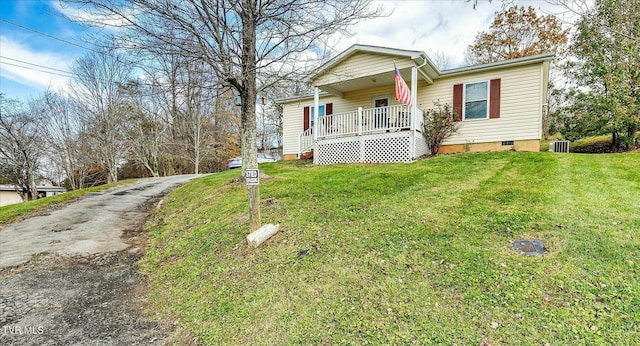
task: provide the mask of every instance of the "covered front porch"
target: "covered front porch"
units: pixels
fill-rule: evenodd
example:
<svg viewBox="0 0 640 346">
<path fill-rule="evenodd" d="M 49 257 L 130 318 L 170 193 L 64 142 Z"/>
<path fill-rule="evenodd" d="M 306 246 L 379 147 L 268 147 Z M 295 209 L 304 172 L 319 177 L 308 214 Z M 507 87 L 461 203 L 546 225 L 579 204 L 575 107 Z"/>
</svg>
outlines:
<svg viewBox="0 0 640 346">
<path fill-rule="evenodd" d="M 299 134 L 298 143 L 298 157 L 302 158 L 312 153 L 315 164 L 353 163 L 358 162 L 373 163 L 408 162 L 425 154 L 427 150 L 426 145 L 421 133 L 423 118 L 421 111 L 405 105 L 395 105 L 391 106 L 379 107 L 365 109 L 361 107 L 353 111 L 344 113 L 319 116 L 313 126 Z"/>
<path fill-rule="evenodd" d="M 417 106 L 418 85 L 427 86 L 433 83 L 433 77 L 436 73 L 425 54 L 420 52 L 356 45 L 321 67 L 311 79 L 314 89 L 313 104 L 305 108 L 305 128 L 297 137 L 297 158 L 313 156 L 315 164 L 351 163 L 360 162 L 408 162 L 427 153 L 426 145 L 421 133 L 423 128 L 423 113 Z M 412 102 L 400 103 L 391 96 L 395 93 L 396 71 L 398 76 L 407 81 L 404 88 L 410 92 Z"/>
</svg>

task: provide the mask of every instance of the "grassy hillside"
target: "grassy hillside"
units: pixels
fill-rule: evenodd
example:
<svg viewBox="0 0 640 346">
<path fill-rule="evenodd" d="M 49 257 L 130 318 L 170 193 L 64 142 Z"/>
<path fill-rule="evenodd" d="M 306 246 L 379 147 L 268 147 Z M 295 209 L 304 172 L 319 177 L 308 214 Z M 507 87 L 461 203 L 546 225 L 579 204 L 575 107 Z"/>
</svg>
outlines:
<svg viewBox="0 0 640 346">
<path fill-rule="evenodd" d="M 175 191 L 147 227 L 151 230 L 149 249 L 140 267 L 150 276 L 152 289 L 151 308 L 170 318 L 205 345 L 230 344 L 238 345 L 441 344 L 493 345 L 632 344 L 640 340 L 640 154 L 590 155 L 509 152 L 443 156 L 410 164 L 372 165 L 304 166 L 293 161 L 260 166 L 272 178 L 261 182 L 263 222 L 281 224 L 281 232 L 257 249 L 246 246 L 246 187 L 235 180 L 241 172 L 227 172 L 198 179 Z M 515 239 L 542 239 L 550 253 L 531 258 L 514 252 L 510 243 Z"/>
</svg>

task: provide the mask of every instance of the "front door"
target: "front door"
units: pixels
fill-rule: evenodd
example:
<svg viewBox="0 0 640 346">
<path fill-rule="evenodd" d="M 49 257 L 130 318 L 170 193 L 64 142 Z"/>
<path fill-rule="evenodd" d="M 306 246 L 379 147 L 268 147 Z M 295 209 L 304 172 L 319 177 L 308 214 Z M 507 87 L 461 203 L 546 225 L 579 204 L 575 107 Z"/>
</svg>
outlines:
<svg viewBox="0 0 640 346">
<path fill-rule="evenodd" d="M 373 115 L 374 117 L 373 122 L 375 129 L 382 129 L 387 127 L 388 119 L 388 108 L 390 104 L 390 96 L 379 96 L 372 98 L 372 105 L 374 109 Z"/>
</svg>

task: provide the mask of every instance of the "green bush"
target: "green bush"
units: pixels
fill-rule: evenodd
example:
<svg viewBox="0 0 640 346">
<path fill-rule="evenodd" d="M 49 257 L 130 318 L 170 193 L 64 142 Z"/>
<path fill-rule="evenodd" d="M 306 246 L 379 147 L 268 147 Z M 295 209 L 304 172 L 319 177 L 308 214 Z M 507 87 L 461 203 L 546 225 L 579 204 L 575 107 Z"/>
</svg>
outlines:
<svg viewBox="0 0 640 346">
<path fill-rule="evenodd" d="M 438 152 L 442 142 L 458 131 L 459 125 L 460 123 L 456 121 L 456 111 L 452 109 L 450 105 L 446 103 L 434 102 L 435 108 L 431 109 L 423 110 L 424 122 L 423 131 L 423 135 L 427 143 L 430 152 L 429 156 L 435 156 Z"/>
<path fill-rule="evenodd" d="M 570 142 L 570 151 L 576 153 L 609 153 L 621 151 L 623 149 L 613 149 L 612 140 L 612 135 L 601 135 L 599 136 L 587 137 Z M 640 147 L 640 132 L 638 132 L 633 146 L 628 151 L 633 152 Z M 541 151 L 548 150 L 548 143 L 545 150 L 544 149 L 544 142 L 541 146 Z"/>
<path fill-rule="evenodd" d="M 570 147 L 570 151 L 576 153 L 612 153 L 612 140 L 610 135 L 602 135 L 604 136 L 587 137 L 576 141 L 571 143 Z"/>
</svg>

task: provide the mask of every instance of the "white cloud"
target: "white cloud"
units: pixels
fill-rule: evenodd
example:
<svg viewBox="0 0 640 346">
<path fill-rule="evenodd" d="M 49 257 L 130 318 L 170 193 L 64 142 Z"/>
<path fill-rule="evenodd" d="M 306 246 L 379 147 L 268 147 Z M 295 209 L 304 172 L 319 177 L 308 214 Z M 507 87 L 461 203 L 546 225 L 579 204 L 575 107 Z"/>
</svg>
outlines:
<svg viewBox="0 0 640 346">
<path fill-rule="evenodd" d="M 449 58 L 450 67 L 462 66 L 464 62 L 464 54 L 467 46 L 471 44 L 479 31 L 488 30 L 495 13 L 502 9 L 503 2 L 498 0 L 490 2 L 486 0 L 479 0 L 478 5 L 474 11 L 472 3 L 461 0 L 435 0 L 393 1 L 375 0 L 373 6 L 382 5 L 391 15 L 366 21 L 356 25 L 352 29 L 354 36 L 341 38 L 334 47 L 334 56 L 354 44 L 365 44 L 404 49 L 423 51 L 431 56 L 439 51 Z M 539 15 L 545 15 L 551 13 L 559 13 L 561 9 L 542 0 L 519 0 L 514 3 L 520 6 L 533 6 Z"/>
<path fill-rule="evenodd" d="M 447 55 L 452 65 L 461 65 L 464 60 L 464 49 L 473 41 L 478 30 L 488 27 L 489 23 L 499 6 L 494 5 L 480 6 L 475 11 L 469 2 L 451 0 L 447 1 L 375 1 L 373 6 L 382 5 L 391 15 L 366 21 L 353 27 L 354 36 L 341 39 L 336 49 L 343 50 L 356 43 L 423 51 L 430 54 L 440 51 Z"/>
<path fill-rule="evenodd" d="M 64 5 L 57 1 L 52 1 L 50 6 L 73 21 L 89 23 L 96 26 L 112 31 L 115 31 L 122 27 L 129 25 L 129 23 L 121 17 L 113 14 L 105 13 L 101 13 L 97 11 L 92 11 L 85 7 L 75 7 L 68 5 Z M 134 10 L 130 10 L 124 14 L 132 17 L 134 17 Z"/>
<path fill-rule="evenodd" d="M 68 83 L 70 77 L 60 76 L 66 74 L 61 71 L 68 71 L 73 59 L 62 54 L 34 50 L 33 48 L 15 41 L 5 36 L 0 36 L 0 45 L 2 48 L 2 56 L 7 58 L 2 58 L 0 66 L 2 77 L 30 87 L 45 89 L 49 87 L 56 89 L 64 88 Z M 52 68 L 60 71 L 51 70 L 42 67 L 34 66 L 39 65 Z M 51 74 L 37 70 L 44 70 L 52 72 Z M 19 61 L 30 63 L 31 64 L 20 63 Z M 20 65 L 24 67 L 12 66 L 14 65 Z"/>
<path fill-rule="evenodd" d="M 461 66 L 464 62 L 464 53 L 467 46 L 471 44 L 479 31 L 487 30 L 496 12 L 501 10 L 504 1 L 496 0 L 478 0 L 477 9 L 473 9 L 472 3 L 461 0 L 414 0 L 408 1 L 374 0 L 374 7 L 382 5 L 391 15 L 362 22 L 352 28 L 353 37 L 334 37 L 328 48 L 334 57 L 355 43 L 423 51 L 432 56 L 437 52 L 443 53 L 449 59 L 449 67 Z M 11 58 L 66 71 L 77 55 L 62 48 L 58 51 L 42 51 L 35 47 L 31 47 L 27 38 L 22 38 L 15 33 L 10 36 L 0 36 L 1 55 Z M 51 86 L 57 89 L 65 87 L 69 78 L 4 64 L 0 64 L 2 77 L 31 87 L 43 89 Z M 57 0 L 50 3 L 52 7 L 70 17 L 91 20 L 107 20 L 108 24 L 117 25 L 124 24 L 116 19 L 103 17 L 99 19 L 82 10 L 61 6 Z M 539 15 L 561 13 L 563 9 L 541 0 L 517 0 L 514 4 L 534 7 Z M 308 51 L 306 57 L 314 59 L 320 56 L 320 52 Z M 62 37 L 71 37 L 78 33 L 68 32 Z M 2 62 L 15 63 L 3 58 Z"/>
</svg>

